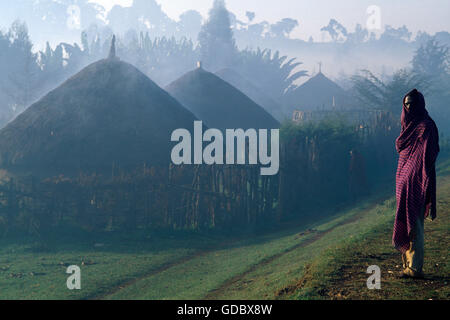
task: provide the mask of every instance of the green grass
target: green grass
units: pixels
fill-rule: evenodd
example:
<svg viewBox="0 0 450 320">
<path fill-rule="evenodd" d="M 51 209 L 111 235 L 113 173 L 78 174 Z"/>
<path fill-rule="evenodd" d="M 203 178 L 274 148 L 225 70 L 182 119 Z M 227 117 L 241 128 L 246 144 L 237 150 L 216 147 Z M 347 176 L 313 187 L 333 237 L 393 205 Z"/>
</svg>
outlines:
<svg viewBox="0 0 450 320">
<path fill-rule="evenodd" d="M 361 208 L 344 213 L 326 223 L 320 222 L 302 228 L 303 230 L 310 229 L 315 231 L 300 233 L 298 228 L 290 229 L 285 231 L 236 242 L 230 246 L 220 250 L 215 250 L 206 254 L 198 256 L 182 264 L 176 265 L 162 272 L 146 277 L 107 297 L 109 299 L 208 299 L 227 298 L 247 299 L 272 298 L 264 293 L 275 292 L 280 283 L 275 281 L 273 286 L 262 285 L 258 288 L 250 292 L 240 289 L 240 296 L 227 296 L 228 284 L 240 280 L 250 269 L 261 270 L 264 265 L 270 265 L 271 261 L 277 261 L 297 248 L 304 253 L 304 260 L 310 259 L 317 252 L 317 248 L 310 248 L 309 241 L 323 232 L 336 228 L 347 220 L 361 213 Z M 279 269 L 270 270 L 271 274 L 280 275 Z"/>
<path fill-rule="evenodd" d="M 280 238 L 264 240 L 260 239 L 258 243 L 239 243 L 234 246 L 221 250 L 217 250 L 201 256 L 152 276 L 146 278 L 107 298 L 118 299 L 128 298 L 135 299 L 202 299 L 209 291 L 218 287 L 229 278 L 240 274 L 244 272 L 249 268 L 274 255 L 287 250 L 308 238 L 297 239 L 292 235 L 288 235 Z"/>
<path fill-rule="evenodd" d="M 426 225 L 426 270 L 432 275 L 424 282 L 411 282 L 394 278 L 394 272 L 399 271 L 400 254 L 393 249 L 390 243 L 395 207 L 393 198 L 381 202 L 380 197 L 371 199 L 350 210 L 346 209 L 332 217 L 317 219 L 315 223 L 305 223 L 301 226 L 292 226 L 281 231 L 245 237 L 191 233 L 174 235 L 166 234 L 134 235 L 101 235 L 94 239 L 88 236 L 49 235 L 45 245 L 41 242 L 35 243 L 25 239 L 20 240 L 4 239 L 0 241 L 0 299 L 389 299 L 434 298 L 447 299 L 449 294 L 448 285 L 449 266 L 445 260 L 448 256 L 450 216 L 450 162 L 440 166 L 438 171 L 441 176 L 438 181 L 439 221 Z M 365 272 L 368 266 L 374 264 L 382 266 L 382 290 L 368 291 L 365 282 L 368 276 Z M 82 290 L 71 291 L 66 288 L 66 267 L 73 264 L 80 265 L 82 274 Z M 95 243 L 103 243 L 104 247 L 94 247 Z M 73 237 L 83 241 L 72 241 Z"/>
<path fill-rule="evenodd" d="M 444 176 L 438 179 L 438 219 L 433 222 L 425 222 L 425 262 L 424 267 L 425 279 L 421 280 L 401 279 L 397 276 L 401 270 L 401 255 L 393 249 L 391 243 L 392 229 L 394 217 L 392 213 L 393 200 L 389 201 L 383 206 L 377 207 L 373 214 L 372 222 L 368 224 L 363 228 L 362 221 L 357 224 L 362 228 L 355 236 L 339 241 L 336 246 L 331 246 L 310 263 L 307 272 L 303 274 L 301 279 L 291 282 L 284 290 L 286 299 L 423 299 L 450 299 L 450 265 L 447 261 L 449 254 L 450 238 L 448 234 L 450 227 L 450 176 Z M 382 272 L 382 290 L 368 290 L 366 284 L 368 276 L 365 272 L 370 265 L 378 265 Z M 439 174 L 450 173 L 445 167 Z"/>
<path fill-rule="evenodd" d="M 165 236 L 156 236 L 143 239 L 138 237 L 114 238 L 105 237 L 71 242 L 71 237 L 65 237 L 58 242 L 59 237 L 55 235 L 44 244 L 36 242 L 3 239 L 0 243 L 0 299 L 77 299 L 98 298 L 129 299 L 200 299 L 221 286 L 224 282 L 273 257 L 287 252 L 307 241 L 315 235 L 311 232 L 298 236 L 299 231 L 311 228 L 319 231 L 332 228 L 344 219 L 357 214 L 359 210 L 352 210 L 325 223 L 321 222 L 304 226 L 300 228 L 296 227 L 274 233 L 256 235 L 252 238 L 230 238 L 222 236 L 208 236 L 191 233 L 177 237 Z M 81 267 L 82 275 L 82 290 L 72 292 L 66 288 L 66 280 L 68 276 L 65 272 L 68 265 L 77 265 Z M 95 248 L 94 243 L 102 243 L 105 247 Z M 122 285 L 126 287 L 118 291 Z"/>
<path fill-rule="evenodd" d="M 307 271 L 309 264 L 316 259 L 321 260 L 325 250 L 333 250 L 337 244 L 343 241 L 347 241 L 363 230 L 369 228 L 374 222 L 379 220 L 380 216 L 376 214 L 379 210 L 379 206 L 373 209 L 355 210 L 357 214 L 351 216 L 350 222 L 343 220 L 340 218 L 330 223 L 318 227 L 317 230 L 322 232 L 320 238 L 304 247 L 299 247 L 247 274 L 221 293 L 217 298 L 224 299 L 274 299 L 283 298 L 284 294 L 290 290 L 290 286 L 300 281 Z M 386 206 L 391 206 L 390 201 Z"/>
<path fill-rule="evenodd" d="M 148 238 L 144 240 L 105 238 L 98 241 L 87 240 L 83 241 L 77 240 L 70 243 L 68 239 L 59 244 L 43 245 L 37 242 L 19 241 L 14 242 L 3 240 L 0 244 L 0 299 L 83 299 L 105 294 L 112 288 L 185 257 L 194 254 L 198 250 L 202 250 L 218 240 L 212 238 L 188 236 L 181 241 L 170 237 L 162 237 Z M 65 273 L 68 265 L 77 265 L 81 267 L 82 276 L 82 290 L 69 291 L 66 286 L 66 280 L 69 275 Z M 96 242 L 105 245 L 99 249 L 95 247 Z"/>
</svg>

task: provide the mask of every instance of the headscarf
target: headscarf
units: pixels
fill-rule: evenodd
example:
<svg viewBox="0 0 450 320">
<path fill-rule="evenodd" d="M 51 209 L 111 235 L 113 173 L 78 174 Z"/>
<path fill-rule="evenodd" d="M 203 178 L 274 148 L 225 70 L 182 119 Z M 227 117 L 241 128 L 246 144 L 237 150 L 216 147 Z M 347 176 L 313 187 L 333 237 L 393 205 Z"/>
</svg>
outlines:
<svg viewBox="0 0 450 320">
<path fill-rule="evenodd" d="M 423 94 L 416 89 L 414 89 L 404 96 L 403 101 L 403 108 L 401 118 L 401 133 L 396 142 L 397 151 L 399 152 L 406 148 L 412 141 L 412 135 L 417 125 L 420 121 L 427 120 L 434 122 L 430 117 L 425 107 L 426 106 L 425 101 Z M 414 105 L 408 110 L 405 104 L 406 100 L 408 96 L 413 99 Z"/>
<path fill-rule="evenodd" d="M 439 151 L 439 141 L 438 130 L 435 123 L 430 117 L 425 107 L 425 99 L 420 92 L 414 89 L 403 98 L 403 108 L 401 120 L 402 129 L 400 135 L 396 141 L 396 147 L 399 154 L 399 159 L 396 180 L 396 189 L 397 209 L 394 227 L 393 244 L 396 248 L 403 252 L 409 249 L 411 235 L 414 230 L 417 218 L 423 213 L 425 217 L 430 216 L 434 220 L 436 216 L 436 179 L 435 164 Z M 408 111 L 404 102 L 409 95 L 414 100 Z"/>
</svg>

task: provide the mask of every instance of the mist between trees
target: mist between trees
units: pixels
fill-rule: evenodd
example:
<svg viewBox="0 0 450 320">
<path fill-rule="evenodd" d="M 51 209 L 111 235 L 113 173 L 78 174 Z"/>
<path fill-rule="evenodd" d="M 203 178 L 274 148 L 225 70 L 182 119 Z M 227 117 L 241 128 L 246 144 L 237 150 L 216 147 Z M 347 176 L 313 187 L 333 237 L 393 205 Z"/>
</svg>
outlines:
<svg viewBox="0 0 450 320">
<path fill-rule="evenodd" d="M 212 72 L 219 72 L 224 69 L 232 69 L 264 95 L 264 107 L 279 120 L 292 117 L 289 107 L 302 107 L 295 94 L 299 81 L 304 81 L 308 75 L 304 66 L 316 65 L 319 60 L 324 61 L 323 71 L 331 73 L 334 79 L 351 96 L 344 108 L 373 108 L 398 112 L 401 97 L 414 86 L 425 93 L 432 114 L 444 124 L 448 124 L 448 113 L 443 101 L 448 101 L 449 85 L 449 53 L 450 35 L 447 31 L 438 32 L 433 36 L 420 31 L 414 40 L 406 26 L 395 28 L 388 26 L 379 37 L 358 25 L 353 33 L 334 19 L 321 30 L 330 36 L 331 42 L 319 43 L 312 40 L 308 42 L 289 38 L 289 34 L 298 25 L 298 21 L 286 18 L 272 25 L 266 22 L 254 23 L 255 12 L 247 12 L 248 21 L 241 21 L 226 9 L 224 0 L 216 0 L 207 20 L 202 26 L 198 12 L 189 11 L 182 15 L 179 22 L 171 21 L 154 1 L 135 1 L 131 8 L 114 7 L 103 22 L 94 17 L 99 14 L 105 14 L 103 8 L 85 1 L 79 1 L 81 13 L 79 29 L 67 31 L 66 15 L 55 15 L 66 10 L 67 3 L 43 2 L 38 5 L 17 3 L 26 22 L 17 21 L 6 31 L 0 31 L 0 126 L 4 125 L 36 100 L 90 63 L 107 56 L 113 32 L 117 34 L 117 55 L 136 66 L 153 80 L 163 87 L 195 67 L 197 61 L 202 61 L 204 68 Z M 26 23 L 36 28 L 30 34 L 49 35 L 62 32 L 68 40 L 77 35 L 77 43 L 62 42 L 57 45 L 52 38 L 53 47 L 48 42 L 43 51 L 35 52 Z M 37 21 L 34 15 L 47 13 L 59 18 L 53 21 Z M 12 19 L 12 10 L 4 7 L 3 14 Z M 152 29 L 148 29 L 147 21 L 151 21 Z M 39 38 L 39 43 L 46 42 Z M 139 14 L 145 18 L 138 19 Z"/>
</svg>

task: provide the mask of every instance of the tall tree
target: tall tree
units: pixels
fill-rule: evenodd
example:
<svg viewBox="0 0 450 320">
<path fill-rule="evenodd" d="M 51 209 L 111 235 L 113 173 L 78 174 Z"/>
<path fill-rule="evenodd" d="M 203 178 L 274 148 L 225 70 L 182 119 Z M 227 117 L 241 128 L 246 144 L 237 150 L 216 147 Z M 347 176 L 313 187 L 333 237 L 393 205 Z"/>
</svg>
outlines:
<svg viewBox="0 0 450 320">
<path fill-rule="evenodd" d="M 272 33 L 274 37 L 283 38 L 288 38 L 293 29 L 297 27 L 299 24 L 297 20 L 288 18 L 285 18 L 271 26 L 271 33 Z"/>
<path fill-rule="evenodd" d="M 394 28 L 389 25 L 386 25 L 384 33 L 381 35 L 380 40 L 390 42 L 395 42 L 404 41 L 406 42 L 410 40 L 412 34 L 405 25 L 401 27 L 397 28 Z"/>
<path fill-rule="evenodd" d="M 212 71 L 231 66 L 235 60 L 236 56 L 237 50 L 230 23 L 230 18 L 228 10 L 226 8 L 224 0 L 215 0 L 212 8 L 209 13 L 209 19 L 203 26 L 199 35 L 199 42 L 201 53 L 201 59 L 204 66 Z"/>
<path fill-rule="evenodd" d="M 448 107 L 448 102 L 450 98 L 450 59 L 449 48 L 446 44 L 441 44 L 434 39 L 430 39 L 425 43 L 420 46 L 412 60 L 413 72 L 419 75 L 427 77 L 432 85 L 429 96 L 427 98 L 427 103 L 429 111 L 432 113 L 436 122 L 440 129 L 441 133 L 449 134 L 450 130 L 450 111 Z"/>
<path fill-rule="evenodd" d="M 448 73 L 448 69 L 450 65 L 450 58 L 449 47 L 445 45 L 441 45 L 433 39 L 432 39 L 423 44 L 422 44 L 416 52 L 414 57 L 412 61 L 413 68 L 415 72 L 422 73 L 425 75 L 433 77 L 438 77 L 444 74 L 444 73 Z"/>
<path fill-rule="evenodd" d="M 306 71 L 299 68 L 303 63 L 294 58 L 289 59 L 287 56 L 283 56 L 277 51 L 273 53 L 270 49 L 262 50 L 258 48 L 257 50 L 245 50 L 239 53 L 239 60 L 238 69 L 241 74 L 274 99 L 281 101 L 285 93 L 290 89 L 295 86 L 295 81 L 302 77 L 307 75 Z"/>
<path fill-rule="evenodd" d="M 88 54 L 89 54 L 89 47 L 88 36 L 85 30 L 81 34 L 81 44 L 84 52 Z"/>
<path fill-rule="evenodd" d="M 10 44 L 8 58 L 8 65 L 6 73 L 9 79 L 9 85 L 6 89 L 8 95 L 12 98 L 13 104 L 13 109 L 15 113 L 21 112 L 26 107 L 30 104 L 35 97 L 39 83 L 39 76 L 40 70 L 37 64 L 36 58 L 36 54 L 32 52 L 33 45 L 30 39 L 26 24 L 17 20 L 12 25 L 8 33 Z"/>
<path fill-rule="evenodd" d="M 179 23 L 178 23 L 181 34 L 187 35 L 185 36 L 195 41 L 195 38 L 196 40 L 201 29 L 202 21 L 202 17 L 200 13 L 194 10 L 189 10 L 180 15 L 180 19 Z"/>
<path fill-rule="evenodd" d="M 246 16 L 248 19 L 249 23 L 251 23 L 254 19 L 256 15 L 255 12 L 247 11 L 246 12 Z"/>
<path fill-rule="evenodd" d="M 321 31 L 323 31 L 328 32 L 333 41 L 333 42 L 344 41 L 347 37 L 348 33 L 345 27 L 337 21 L 335 19 L 331 19 L 328 25 L 322 28 Z"/>
<path fill-rule="evenodd" d="M 358 99 L 365 107 L 380 110 L 385 110 L 390 111 L 395 114 L 401 113 L 402 97 L 413 88 L 417 88 L 424 93 L 427 94 L 430 89 L 430 83 L 428 78 L 420 74 L 403 69 L 395 72 L 390 80 L 384 81 L 377 77 L 368 70 L 364 70 L 359 74 L 352 77 L 352 80 L 354 84 L 354 90 Z"/>
<path fill-rule="evenodd" d="M 362 27 L 361 24 L 357 24 L 353 33 L 348 33 L 347 39 L 347 43 L 351 43 L 356 44 L 362 43 L 368 38 L 369 34 L 368 30 Z"/>
</svg>

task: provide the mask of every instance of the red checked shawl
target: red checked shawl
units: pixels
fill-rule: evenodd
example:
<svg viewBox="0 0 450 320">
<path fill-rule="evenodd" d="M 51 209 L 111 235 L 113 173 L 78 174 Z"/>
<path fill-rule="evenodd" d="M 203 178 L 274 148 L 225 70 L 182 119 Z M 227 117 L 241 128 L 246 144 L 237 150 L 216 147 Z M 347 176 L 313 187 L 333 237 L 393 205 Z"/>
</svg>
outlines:
<svg viewBox="0 0 450 320">
<path fill-rule="evenodd" d="M 426 206 L 425 217 L 430 216 L 433 221 L 436 217 L 436 179 L 435 164 L 439 151 L 439 139 L 438 130 L 435 123 L 429 116 L 425 108 L 425 101 L 422 94 L 416 90 L 412 90 L 403 100 L 402 127 L 401 133 L 396 142 L 396 147 L 399 154 L 398 167 L 396 177 L 396 191 L 397 209 L 394 227 L 393 238 L 393 246 L 403 253 L 409 249 L 411 232 L 414 230 L 417 217 L 421 213 Z M 416 108 L 411 108 L 411 112 L 408 111 L 404 103 L 407 96 L 412 96 Z"/>
</svg>

